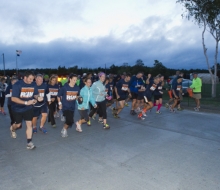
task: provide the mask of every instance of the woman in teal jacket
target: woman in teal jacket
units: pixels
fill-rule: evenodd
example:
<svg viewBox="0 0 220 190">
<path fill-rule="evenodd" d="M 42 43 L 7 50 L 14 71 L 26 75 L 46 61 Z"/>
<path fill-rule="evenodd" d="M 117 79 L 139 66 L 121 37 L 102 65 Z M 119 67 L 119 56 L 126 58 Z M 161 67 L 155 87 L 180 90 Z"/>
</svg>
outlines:
<svg viewBox="0 0 220 190">
<path fill-rule="evenodd" d="M 90 102 L 93 106 L 95 109 L 97 106 L 93 97 L 91 87 L 90 89 L 91 83 L 92 85 L 91 79 L 87 78 L 86 80 L 85 78 L 85 86 L 81 89 L 80 94 L 81 98 L 82 96 L 83 101 L 80 105 L 78 101 L 77 102 L 78 106 L 78 110 L 81 118 L 80 119 L 80 120 L 76 122 L 76 129 L 78 132 L 82 132 L 81 124 L 87 122 L 87 125 L 91 125 L 90 119 L 88 115 L 89 103 Z"/>
</svg>

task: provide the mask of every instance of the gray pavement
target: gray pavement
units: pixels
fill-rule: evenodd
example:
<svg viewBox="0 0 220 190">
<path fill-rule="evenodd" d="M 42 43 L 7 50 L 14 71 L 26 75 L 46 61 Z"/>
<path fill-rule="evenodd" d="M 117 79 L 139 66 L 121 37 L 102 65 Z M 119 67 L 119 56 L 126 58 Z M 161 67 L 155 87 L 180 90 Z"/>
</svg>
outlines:
<svg viewBox="0 0 220 190">
<path fill-rule="evenodd" d="M 93 120 L 91 128 L 83 124 L 83 132 L 79 133 L 75 131 L 75 126 L 68 131 L 69 137 L 63 139 L 60 135 L 62 124 L 61 120 L 57 118 L 57 129 L 51 128 L 47 123 L 48 134 L 46 135 L 39 133 L 33 136 L 33 141 L 37 147 L 35 150 L 26 150 L 25 127 L 17 131 L 17 139 L 11 139 L 9 131 L 9 116 L 0 116 L 0 190 L 27 190 L 31 189 L 48 190 L 133 190 L 220 190 L 220 132 L 219 115 L 215 114 L 196 112 L 184 110 L 175 114 L 169 112 L 164 108 L 162 108 L 162 114 L 157 115 L 154 109 L 144 121 L 138 120 L 136 116 L 130 116 L 129 111 L 130 108 L 125 108 L 122 113 L 120 119 L 113 118 L 110 111 L 108 111 L 110 130 L 103 130 L 101 124 Z M 79 118 L 77 113 L 75 119 Z"/>
</svg>

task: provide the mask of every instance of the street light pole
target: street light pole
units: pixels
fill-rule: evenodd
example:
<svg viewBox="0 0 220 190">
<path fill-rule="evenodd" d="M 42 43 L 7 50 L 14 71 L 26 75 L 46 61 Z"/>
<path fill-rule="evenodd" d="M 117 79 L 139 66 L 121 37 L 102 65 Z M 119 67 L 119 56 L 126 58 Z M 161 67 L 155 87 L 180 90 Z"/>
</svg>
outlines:
<svg viewBox="0 0 220 190">
<path fill-rule="evenodd" d="M 3 58 L 3 64 L 4 72 L 4 76 L 6 76 L 5 68 L 5 64 L 4 53 L 2 54 Z"/>
<path fill-rule="evenodd" d="M 17 53 L 16 56 L 16 74 L 18 78 L 18 72 L 17 59 Z"/>
</svg>

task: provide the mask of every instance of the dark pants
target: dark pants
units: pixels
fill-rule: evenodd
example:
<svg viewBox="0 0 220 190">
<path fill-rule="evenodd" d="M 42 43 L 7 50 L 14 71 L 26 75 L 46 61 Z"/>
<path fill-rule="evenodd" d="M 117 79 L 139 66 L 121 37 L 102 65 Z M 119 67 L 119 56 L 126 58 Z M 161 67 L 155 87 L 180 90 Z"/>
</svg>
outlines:
<svg viewBox="0 0 220 190">
<path fill-rule="evenodd" d="M 90 113 L 89 116 L 90 117 L 91 117 L 95 114 L 94 113 L 98 112 L 96 113 L 100 115 L 98 116 L 104 118 L 102 119 L 107 119 L 106 106 L 106 101 L 105 100 L 101 102 L 96 102 L 97 106 L 97 108 L 93 108 Z"/>
<path fill-rule="evenodd" d="M 11 105 L 8 105 L 9 116 L 10 116 L 11 121 L 11 125 L 15 123 L 15 122 L 12 111 Z"/>
<path fill-rule="evenodd" d="M 4 107 L 5 99 L 5 95 L 6 94 L 2 93 L 2 97 L 0 97 L 0 107 Z"/>
<path fill-rule="evenodd" d="M 51 125 L 57 124 L 55 122 L 54 113 L 56 110 L 56 102 L 51 102 L 51 104 L 48 104 L 49 113 L 48 116 L 48 122 L 51 122 Z"/>
</svg>

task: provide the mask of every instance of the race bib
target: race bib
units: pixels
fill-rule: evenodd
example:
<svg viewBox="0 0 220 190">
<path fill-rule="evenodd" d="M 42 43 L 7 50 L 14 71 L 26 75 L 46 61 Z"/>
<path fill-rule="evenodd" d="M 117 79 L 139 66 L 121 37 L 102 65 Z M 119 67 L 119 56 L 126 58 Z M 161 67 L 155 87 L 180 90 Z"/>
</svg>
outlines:
<svg viewBox="0 0 220 190">
<path fill-rule="evenodd" d="M 153 84 L 150 89 L 152 91 L 154 91 L 156 89 L 157 85 Z"/>
<path fill-rule="evenodd" d="M 38 92 L 40 97 L 44 97 L 45 91 L 44 89 L 38 89 Z"/>
<path fill-rule="evenodd" d="M 34 92 L 34 88 L 21 88 L 20 98 L 29 98 L 33 97 Z"/>
<path fill-rule="evenodd" d="M 76 99 L 78 92 L 76 91 L 67 91 L 66 94 L 66 100 L 68 101 L 72 101 Z"/>
<path fill-rule="evenodd" d="M 128 85 L 127 84 L 123 84 L 122 86 L 122 90 L 125 91 L 129 90 L 128 89 Z"/>
<path fill-rule="evenodd" d="M 159 86 L 158 89 L 161 90 L 162 90 L 162 86 Z"/>
<path fill-rule="evenodd" d="M 53 88 L 49 88 L 49 93 L 50 91 L 51 96 L 57 96 L 58 92 L 58 89 Z"/>
<path fill-rule="evenodd" d="M 110 89 L 112 92 L 113 88 L 113 85 L 110 85 Z"/>
<path fill-rule="evenodd" d="M 177 86 L 177 91 L 180 91 L 182 86 L 180 85 Z"/>
</svg>

